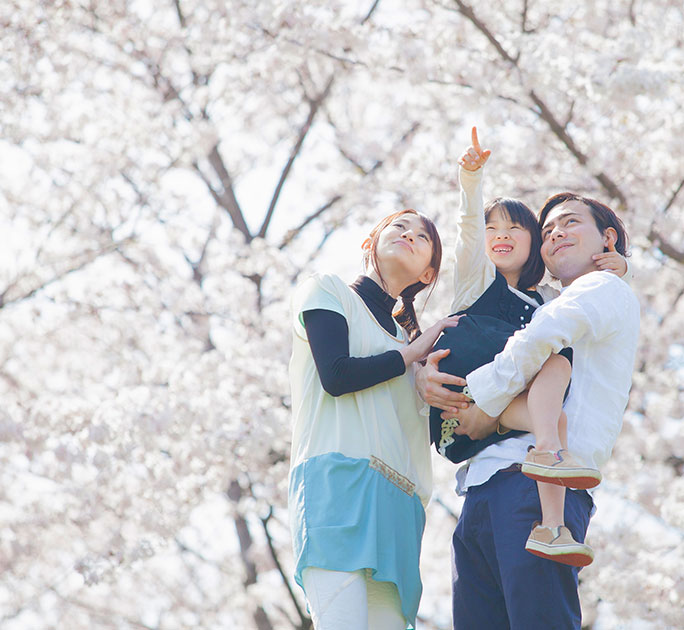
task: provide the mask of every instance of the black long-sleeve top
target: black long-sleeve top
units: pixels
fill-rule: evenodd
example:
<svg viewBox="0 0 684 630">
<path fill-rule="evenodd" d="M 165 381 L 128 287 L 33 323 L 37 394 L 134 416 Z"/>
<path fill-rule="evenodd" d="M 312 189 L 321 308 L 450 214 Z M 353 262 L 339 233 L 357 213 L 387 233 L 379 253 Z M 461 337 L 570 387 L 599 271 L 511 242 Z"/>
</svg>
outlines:
<svg viewBox="0 0 684 630">
<path fill-rule="evenodd" d="M 406 370 L 402 354 L 397 350 L 391 350 L 378 355 L 366 357 L 349 357 L 349 331 L 346 319 L 339 313 L 322 309 L 314 309 L 302 312 L 304 323 L 315 364 L 324 390 L 332 396 L 338 396 L 367 388 L 403 374 Z M 391 314 L 396 301 L 368 276 L 361 276 L 350 286 L 362 299 L 380 325 L 392 335 L 397 335 L 397 325 Z"/>
</svg>

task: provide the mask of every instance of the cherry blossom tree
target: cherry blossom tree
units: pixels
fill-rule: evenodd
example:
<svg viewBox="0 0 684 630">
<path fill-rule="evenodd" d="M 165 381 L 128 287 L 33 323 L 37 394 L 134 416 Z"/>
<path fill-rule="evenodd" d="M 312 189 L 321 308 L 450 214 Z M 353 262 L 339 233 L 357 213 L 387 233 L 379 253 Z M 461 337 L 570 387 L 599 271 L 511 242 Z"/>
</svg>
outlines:
<svg viewBox="0 0 684 630">
<path fill-rule="evenodd" d="M 579 576 L 586 628 L 676 628 L 684 600 L 684 336 L 684 163 L 680 140 L 684 131 L 684 9 L 674 0 L 593 1 L 498 0 L 485 4 L 446 0 L 265 0 L 261 2 L 204 0 L 8 0 L 1 5 L 0 216 L 5 236 L 0 267 L 0 395 L 0 618 L 3 628 L 275 628 L 310 628 L 302 593 L 293 582 L 286 504 L 289 445 L 289 296 L 297 280 L 322 267 L 352 279 L 361 270 L 359 245 L 364 229 L 395 208 L 416 206 L 437 220 L 448 253 L 458 196 L 456 160 L 476 123 L 483 143 L 493 151 L 486 173 L 485 194 L 519 197 L 537 209 L 549 194 L 568 189 L 599 198 L 619 211 L 631 233 L 633 285 L 642 305 L 642 337 L 624 429 L 597 495 L 598 510 L 588 533 L 598 559 Z M 422 561 L 425 592 L 419 615 L 423 628 L 448 628 L 450 623 L 449 542 L 462 501 L 452 493 L 453 466 L 435 458 L 436 481 Z M 447 253 L 441 284 L 421 314 L 426 324 L 448 310 L 452 256 Z"/>
</svg>

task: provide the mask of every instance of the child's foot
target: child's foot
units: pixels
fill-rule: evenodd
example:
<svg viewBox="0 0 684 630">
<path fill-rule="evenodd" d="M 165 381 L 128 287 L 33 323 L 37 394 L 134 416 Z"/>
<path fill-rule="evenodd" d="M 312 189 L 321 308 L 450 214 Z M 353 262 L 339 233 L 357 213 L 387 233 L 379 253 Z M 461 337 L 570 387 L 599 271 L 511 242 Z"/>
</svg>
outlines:
<svg viewBox="0 0 684 630">
<path fill-rule="evenodd" d="M 594 558 L 593 550 L 587 545 L 574 540 L 569 529 L 563 525 L 550 528 L 536 523 L 525 545 L 526 550 L 535 555 L 560 563 L 577 567 L 582 567 L 591 564 Z"/>
<path fill-rule="evenodd" d="M 566 450 L 562 449 L 558 451 L 540 451 L 533 448 L 528 453 L 522 466 L 522 473 L 534 480 L 564 486 L 575 489 L 586 489 L 596 487 L 601 481 L 601 473 L 596 469 L 582 465 L 573 455 Z"/>
</svg>

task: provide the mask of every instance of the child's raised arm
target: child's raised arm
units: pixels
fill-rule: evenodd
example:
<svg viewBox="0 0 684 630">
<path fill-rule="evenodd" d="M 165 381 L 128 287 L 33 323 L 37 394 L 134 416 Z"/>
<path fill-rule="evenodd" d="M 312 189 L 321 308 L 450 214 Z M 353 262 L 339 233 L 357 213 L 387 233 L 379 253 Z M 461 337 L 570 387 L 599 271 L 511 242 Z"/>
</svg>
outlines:
<svg viewBox="0 0 684 630">
<path fill-rule="evenodd" d="M 456 217 L 456 233 L 454 283 L 454 296 L 451 308 L 452 313 L 463 310 L 472 305 L 495 279 L 496 269 L 485 253 L 485 227 L 482 188 L 482 168 L 491 154 L 490 150 L 483 151 L 479 143 L 476 127 L 472 127 L 472 143 L 458 159 L 460 165 L 459 179 L 461 187 L 460 204 Z"/>
</svg>

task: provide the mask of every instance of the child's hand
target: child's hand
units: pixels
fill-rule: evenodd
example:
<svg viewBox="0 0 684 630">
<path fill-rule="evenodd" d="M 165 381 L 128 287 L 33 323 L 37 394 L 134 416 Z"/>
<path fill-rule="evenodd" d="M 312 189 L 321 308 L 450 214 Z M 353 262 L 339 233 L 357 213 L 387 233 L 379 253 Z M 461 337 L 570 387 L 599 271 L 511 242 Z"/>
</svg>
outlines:
<svg viewBox="0 0 684 630">
<path fill-rule="evenodd" d="M 626 274 L 628 269 L 626 259 L 615 250 L 614 244 L 611 241 L 608 245 L 609 252 L 593 255 L 593 259 L 597 268 L 600 270 L 608 271 L 622 278 Z"/>
<path fill-rule="evenodd" d="M 457 325 L 459 319 L 464 315 L 454 315 L 440 320 L 435 324 L 426 330 L 416 339 L 408 345 L 399 350 L 407 367 L 412 363 L 416 361 L 420 361 L 427 357 L 442 331 L 448 327 L 453 327 Z"/>
<path fill-rule="evenodd" d="M 459 157 L 458 161 L 463 169 L 473 172 L 484 166 L 492 151 L 488 150 L 483 151 L 479 143 L 476 127 L 473 127 L 471 132 L 472 136 L 472 145 Z"/>
</svg>

